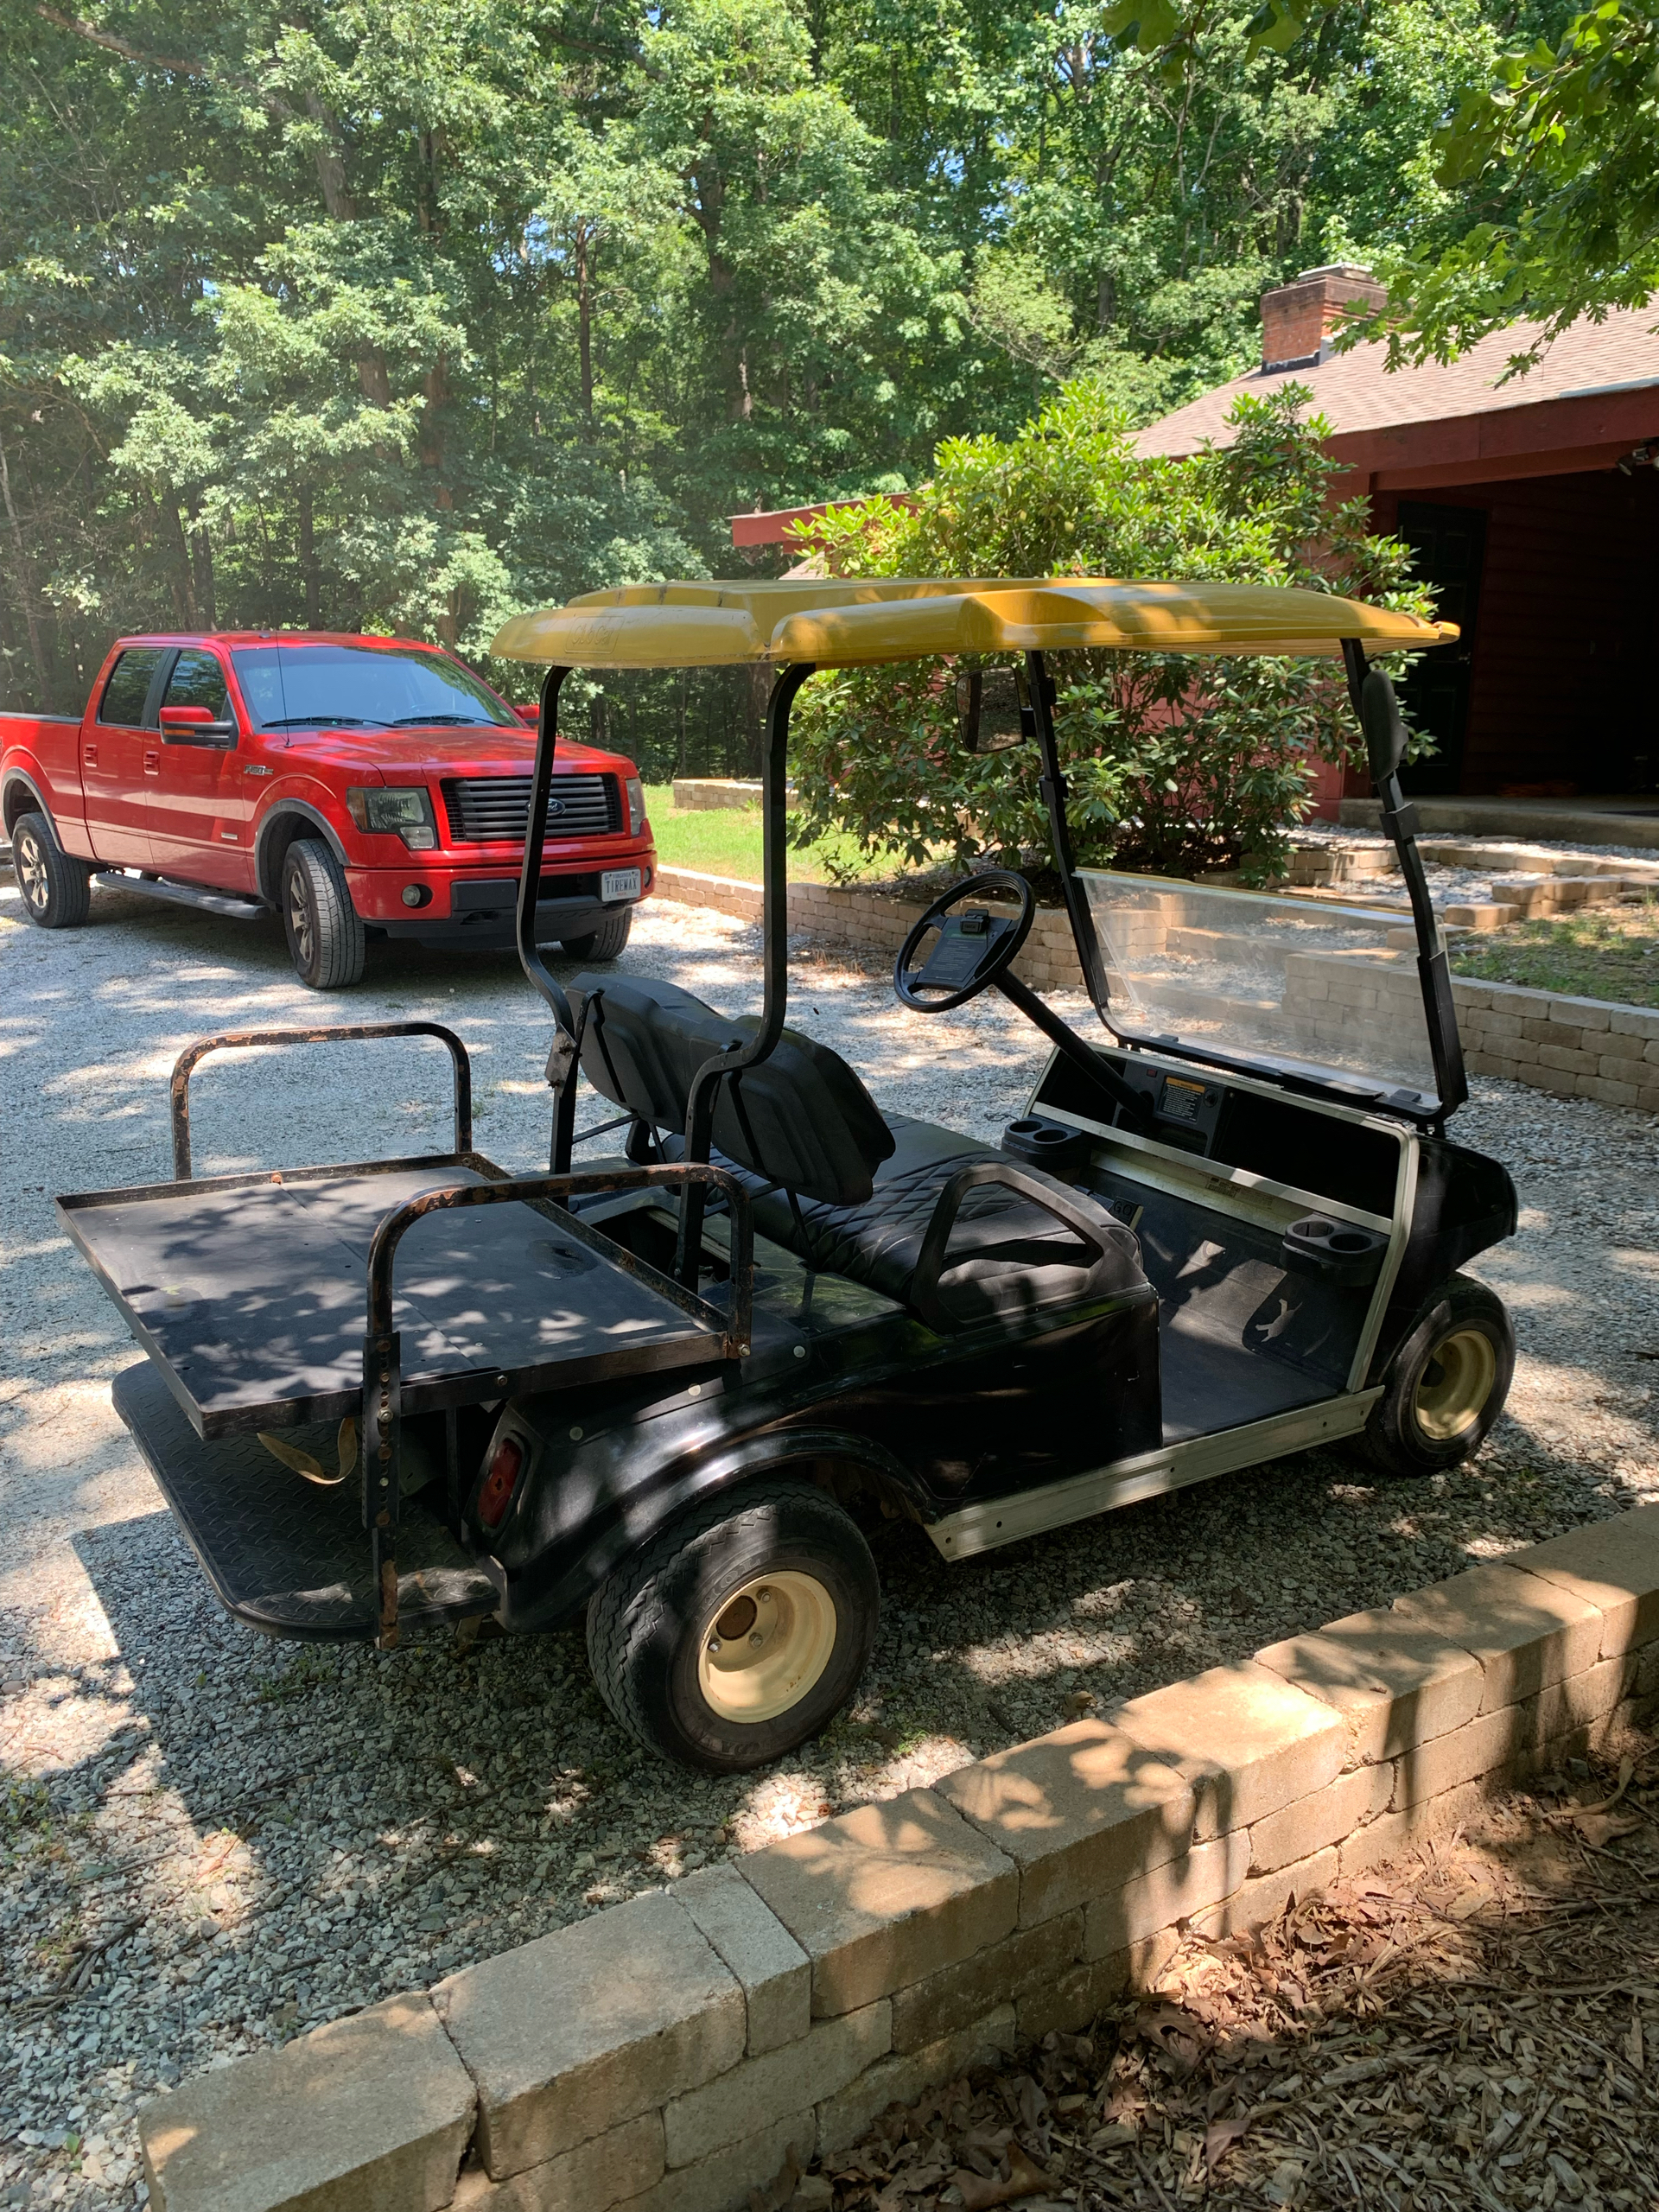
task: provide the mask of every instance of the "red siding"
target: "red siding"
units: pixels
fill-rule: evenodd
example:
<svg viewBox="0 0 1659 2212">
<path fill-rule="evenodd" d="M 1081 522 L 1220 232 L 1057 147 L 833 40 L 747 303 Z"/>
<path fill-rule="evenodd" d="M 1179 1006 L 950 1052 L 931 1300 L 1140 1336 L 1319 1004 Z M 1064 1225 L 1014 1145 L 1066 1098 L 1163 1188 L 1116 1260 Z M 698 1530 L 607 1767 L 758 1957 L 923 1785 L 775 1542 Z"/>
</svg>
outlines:
<svg viewBox="0 0 1659 2212">
<path fill-rule="evenodd" d="M 1659 472 L 1646 467 L 1626 477 L 1618 470 L 1457 486 L 1402 495 L 1488 510 L 1487 543 L 1472 662 L 1469 721 L 1461 788 L 1469 794 L 1496 793 L 1506 785 L 1560 781 L 1587 793 L 1649 789 L 1659 780 L 1659 686 L 1653 677 L 1655 614 L 1659 606 Z M 1392 529 L 1402 493 L 1381 491 L 1373 496 L 1376 525 Z"/>
</svg>

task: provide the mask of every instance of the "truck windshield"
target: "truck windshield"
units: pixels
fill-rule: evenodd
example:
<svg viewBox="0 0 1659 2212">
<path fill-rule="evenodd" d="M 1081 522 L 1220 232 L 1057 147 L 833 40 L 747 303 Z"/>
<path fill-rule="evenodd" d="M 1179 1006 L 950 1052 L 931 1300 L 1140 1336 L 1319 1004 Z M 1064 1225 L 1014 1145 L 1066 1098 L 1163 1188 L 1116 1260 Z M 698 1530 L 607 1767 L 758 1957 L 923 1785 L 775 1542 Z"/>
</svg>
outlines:
<svg viewBox="0 0 1659 2212">
<path fill-rule="evenodd" d="M 516 718 L 506 706 L 456 663 L 433 652 L 330 643 L 261 645 L 235 649 L 231 656 L 253 725 L 258 730 L 332 726 L 517 727 Z"/>
<path fill-rule="evenodd" d="M 1293 1072 L 1350 1093 L 1358 1088 L 1388 1103 L 1417 1108 L 1433 1100 L 1436 1082 L 1415 954 L 1396 940 L 1409 934 L 1408 913 L 1104 871 L 1079 869 L 1104 956 L 1111 1027 L 1120 1036 L 1178 1052 L 1184 1047 L 1272 1072 Z"/>
</svg>

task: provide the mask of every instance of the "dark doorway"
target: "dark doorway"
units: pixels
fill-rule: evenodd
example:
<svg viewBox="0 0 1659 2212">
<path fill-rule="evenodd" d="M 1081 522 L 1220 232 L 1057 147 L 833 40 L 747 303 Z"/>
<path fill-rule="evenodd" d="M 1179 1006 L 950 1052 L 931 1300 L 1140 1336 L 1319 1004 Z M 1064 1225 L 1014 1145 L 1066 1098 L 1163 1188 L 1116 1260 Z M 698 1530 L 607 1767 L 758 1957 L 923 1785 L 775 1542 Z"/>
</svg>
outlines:
<svg viewBox="0 0 1659 2212">
<path fill-rule="evenodd" d="M 1459 640 L 1422 654 L 1401 686 L 1401 699 L 1412 724 L 1435 740 L 1435 753 L 1403 771 L 1401 782 L 1406 792 L 1429 795 L 1459 792 L 1467 728 L 1472 653 L 1478 621 L 1487 519 L 1484 509 L 1401 500 L 1395 531 L 1412 550 L 1414 575 L 1433 588 L 1437 618 L 1459 625 Z"/>
</svg>

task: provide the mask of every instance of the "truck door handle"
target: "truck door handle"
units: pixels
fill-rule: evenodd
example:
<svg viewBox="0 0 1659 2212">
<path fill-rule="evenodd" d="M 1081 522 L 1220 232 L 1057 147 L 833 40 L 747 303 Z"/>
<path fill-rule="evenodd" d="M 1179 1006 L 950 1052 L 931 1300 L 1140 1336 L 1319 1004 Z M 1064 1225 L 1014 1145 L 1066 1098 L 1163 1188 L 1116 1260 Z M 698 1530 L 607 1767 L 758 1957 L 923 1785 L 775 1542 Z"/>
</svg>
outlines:
<svg viewBox="0 0 1659 2212">
<path fill-rule="evenodd" d="M 84 746 L 83 758 L 85 766 L 94 767 L 98 765 L 98 748 L 95 743 L 88 743 Z"/>
<path fill-rule="evenodd" d="M 160 752 L 154 750 L 146 750 L 143 756 L 144 772 L 148 775 L 160 776 Z"/>
</svg>

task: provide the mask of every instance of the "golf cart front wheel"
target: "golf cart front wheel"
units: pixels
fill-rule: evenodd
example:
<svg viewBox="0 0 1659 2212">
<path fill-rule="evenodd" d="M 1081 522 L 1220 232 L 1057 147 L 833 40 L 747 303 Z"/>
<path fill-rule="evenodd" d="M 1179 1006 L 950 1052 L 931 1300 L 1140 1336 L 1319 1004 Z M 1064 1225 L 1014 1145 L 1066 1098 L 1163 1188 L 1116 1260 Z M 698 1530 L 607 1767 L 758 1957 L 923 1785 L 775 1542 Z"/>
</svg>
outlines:
<svg viewBox="0 0 1659 2212">
<path fill-rule="evenodd" d="M 1376 1471 L 1389 1478 L 1419 1477 L 1441 1471 L 1471 1457 L 1502 1413 L 1512 1380 L 1515 1354 L 1513 1330 L 1506 1309 L 1493 1292 L 1469 1277 L 1454 1275 L 1431 1294 L 1389 1367 L 1382 1395 L 1372 1409 L 1359 1448 Z"/>
<path fill-rule="evenodd" d="M 728 1492 L 683 1515 L 610 1577 L 588 1609 L 588 1643 L 593 1676 L 611 1713 L 645 1746 L 671 1760 L 715 1772 L 743 1771 L 773 1761 L 822 1730 L 850 1696 L 867 1664 L 879 1617 L 879 1583 L 874 1560 L 857 1525 L 832 1499 L 804 1482 L 771 1481 Z"/>
</svg>

